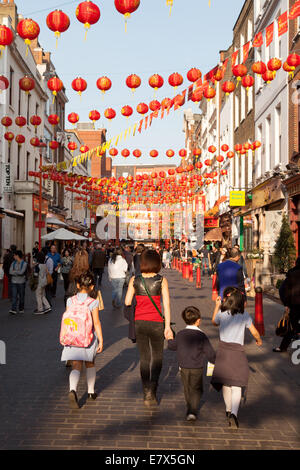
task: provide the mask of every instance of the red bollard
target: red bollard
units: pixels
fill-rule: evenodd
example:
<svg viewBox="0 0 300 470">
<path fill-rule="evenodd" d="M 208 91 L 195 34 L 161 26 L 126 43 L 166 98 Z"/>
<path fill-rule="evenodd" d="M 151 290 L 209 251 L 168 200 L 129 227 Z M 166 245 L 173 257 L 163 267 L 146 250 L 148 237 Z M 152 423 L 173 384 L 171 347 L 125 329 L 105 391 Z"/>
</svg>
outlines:
<svg viewBox="0 0 300 470">
<path fill-rule="evenodd" d="M 263 292 L 261 287 L 259 287 L 255 288 L 255 290 L 256 295 L 255 296 L 255 326 L 261 336 L 265 336 L 264 320 L 263 315 Z"/>
<path fill-rule="evenodd" d="M 218 275 L 214 274 L 212 280 L 212 300 L 214 301 L 216 300 L 218 296 L 217 284 L 216 280 L 217 282 L 217 276 Z"/>
<path fill-rule="evenodd" d="M 183 274 L 183 279 L 187 279 L 188 281 L 189 277 L 189 263 L 185 262 L 183 263 L 182 276 Z"/>
<path fill-rule="evenodd" d="M 8 293 L 8 277 L 5 273 L 3 279 L 2 299 L 7 299 L 9 298 Z"/>
<path fill-rule="evenodd" d="M 193 263 L 190 263 L 189 266 L 189 282 L 193 282 L 194 281 L 193 276 Z"/>
<path fill-rule="evenodd" d="M 198 266 L 196 272 L 196 288 L 201 288 L 201 267 Z"/>
</svg>

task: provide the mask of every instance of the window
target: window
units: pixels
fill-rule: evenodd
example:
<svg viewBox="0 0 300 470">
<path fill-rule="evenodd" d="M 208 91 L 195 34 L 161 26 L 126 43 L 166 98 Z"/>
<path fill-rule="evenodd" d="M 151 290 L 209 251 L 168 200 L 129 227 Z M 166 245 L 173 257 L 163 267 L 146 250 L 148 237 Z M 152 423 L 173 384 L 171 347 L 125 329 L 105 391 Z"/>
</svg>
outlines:
<svg viewBox="0 0 300 470">
<path fill-rule="evenodd" d="M 280 104 L 276 107 L 275 112 L 275 166 L 279 164 L 281 161 L 281 104 Z"/>
<path fill-rule="evenodd" d="M 38 160 L 36 157 L 35 160 L 34 171 L 37 171 L 38 169 L 38 164 L 39 166 L 38 161 Z"/>
<path fill-rule="evenodd" d="M 31 99 L 31 95 L 29 92 L 28 96 L 27 107 L 27 122 L 29 122 L 30 116 L 30 105 Z"/>
<path fill-rule="evenodd" d="M 27 151 L 26 154 L 26 168 L 25 170 L 26 180 L 28 180 L 28 173 L 30 170 L 29 166 L 30 158 L 30 152 Z"/>
<path fill-rule="evenodd" d="M 253 32 L 253 24 L 251 19 L 248 19 L 248 23 L 247 36 L 247 42 L 251 41 L 252 40 Z"/>
<path fill-rule="evenodd" d="M 8 154 L 8 158 L 7 162 L 10 163 L 11 161 L 11 145 L 8 146 L 8 151 L 7 156 Z"/>
<path fill-rule="evenodd" d="M 253 108 L 253 100 L 254 86 L 250 88 L 249 89 L 247 93 L 248 97 L 247 95 L 248 101 L 248 114 Z"/>
<path fill-rule="evenodd" d="M 12 68 L 10 66 L 10 77 L 9 82 L 10 80 L 9 93 L 9 105 L 13 106 L 14 87 L 14 72 Z"/>
</svg>

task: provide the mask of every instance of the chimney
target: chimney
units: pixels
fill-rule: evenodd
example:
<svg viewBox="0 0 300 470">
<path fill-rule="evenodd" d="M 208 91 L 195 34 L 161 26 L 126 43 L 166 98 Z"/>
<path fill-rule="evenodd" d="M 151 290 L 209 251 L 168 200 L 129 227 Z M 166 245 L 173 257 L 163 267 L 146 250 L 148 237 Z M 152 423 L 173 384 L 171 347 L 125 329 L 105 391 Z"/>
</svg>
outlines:
<svg viewBox="0 0 300 470">
<path fill-rule="evenodd" d="M 12 21 L 12 28 L 16 31 L 17 24 L 18 22 L 18 18 L 17 7 L 13 0 L 4 0 L 2 1 L 0 0 L 0 23 L 2 23 L 4 17 L 10 17 Z"/>
</svg>

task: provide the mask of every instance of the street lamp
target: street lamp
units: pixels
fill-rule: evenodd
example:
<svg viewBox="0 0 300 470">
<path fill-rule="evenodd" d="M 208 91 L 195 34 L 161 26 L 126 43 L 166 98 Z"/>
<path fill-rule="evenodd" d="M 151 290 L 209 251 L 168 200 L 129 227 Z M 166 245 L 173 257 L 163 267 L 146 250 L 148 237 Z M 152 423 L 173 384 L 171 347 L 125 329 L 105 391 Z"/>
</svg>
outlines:
<svg viewBox="0 0 300 470">
<path fill-rule="evenodd" d="M 43 154 L 43 149 L 47 148 L 47 145 L 43 140 L 41 137 L 39 145 L 40 165 L 40 173 L 39 194 L 39 218 L 38 222 L 39 238 L 39 251 L 41 251 L 41 230 L 45 227 L 45 223 L 46 222 L 42 223 L 42 174 Z"/>
</svg>

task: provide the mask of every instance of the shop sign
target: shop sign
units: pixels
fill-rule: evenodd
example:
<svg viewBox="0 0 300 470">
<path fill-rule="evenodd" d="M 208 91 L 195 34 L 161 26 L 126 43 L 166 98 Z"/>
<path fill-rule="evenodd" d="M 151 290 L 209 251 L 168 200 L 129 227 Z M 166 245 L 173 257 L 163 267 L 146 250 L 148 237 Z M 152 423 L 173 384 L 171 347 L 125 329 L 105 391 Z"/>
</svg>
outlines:
<svg viewBox="0 0 300 470">
<path fill-rule="evenodd" d="M 205 213 L 206 207 L 206 198 L 203 194 L 203 196 L 200 196 L 196 195 L 194 199 L 193 210 L 196 214 L 200 214 Z"/>
<path fill-rule="evenodd" d="M 206 217 L 208 218 L 204 218 L 204 228 L 218 228 L 219 226 L 219 218 L 217 217 Z"/>
<path fill-rule="evenodd" d="M 39 212 L 40 208 L 40 203 L 39 196 L 35 195 L 33 195 L 32 198 L 32 208 L 33 212 Z M 42 199 L 42 208 L 41 213 L 46 215 L 48 212 L 48 201 L 44 199 Z"/>
<path fill-rule="evenodd" d="M 11 170 L 11 166 L 9 163 L 5 163 L 4 165 L 3 163 L 3 192 L 6 193 L 12 193 L 12 185 Z"/>
<path fill-rule="evenodd" d="M 251 215 L 247 215 L 249 216 L 244 216 L 243 219 L 243 225 L 246 226 L 251 226 L 253 225 L 253 221 Z"/>
<path fill-rule="evenodd" d="M 230 206 L 233 207 L 241 207 L 246 205 L 245 196 L 245 191 L 230 191 Z"/>
<path fill-rule="evenodd" d="M 41 221 L 40 223 L 40 221 L 36 221 L 35 223 L 35 227 L 38 229 L 42 229 L 45 228 L 45 221 Z"/>
<path fill-rule="evenodd" d="M 261 187 L 257 188 L 253 190 L 252 205 L 252 209 L 256 209 L 273 203 L 284 199 L 284 195 L 282 191 L 282 186 L 281 179 L 273 179 L 266 184 Z"/>
</svg>

